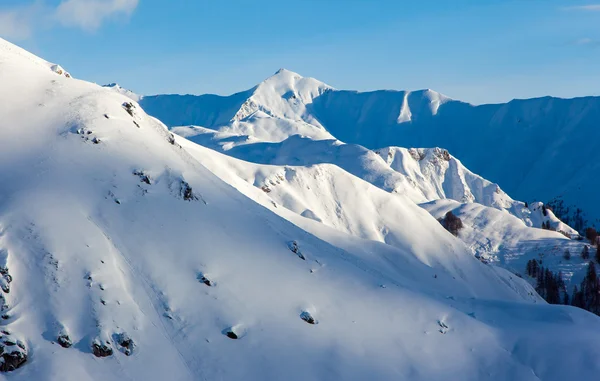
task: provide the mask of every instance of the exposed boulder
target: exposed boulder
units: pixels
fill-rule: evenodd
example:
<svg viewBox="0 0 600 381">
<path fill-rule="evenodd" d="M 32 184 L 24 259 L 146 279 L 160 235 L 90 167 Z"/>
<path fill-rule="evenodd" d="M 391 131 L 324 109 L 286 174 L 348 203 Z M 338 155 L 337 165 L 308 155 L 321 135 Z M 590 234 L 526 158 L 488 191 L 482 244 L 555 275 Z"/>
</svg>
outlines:
<svg viewBox="0 0 600 381">
<path fill-rule="evenodd" d="M 135 343 L 133 340 L 129 335 L 125 333 L 121 333 L 121 334 L 116 335 L 116 341 L 119 346 L 120 351 L 124 353 L 125 355 L 130 356 L 133 352 L 135 347 Z"/>
<path fill-rule="evenodd" d="M 0 372 L 10 372 L 22 366 L 27 361 L 28 353 L 24 343 L 7 333 L 7 331 L 3 331 L 0 335 Z"/>
<path fill-rule="evenodd" d="M 104 342 L 98 339 L 95 339 L 92 344 L 92 348 L 93 354 L 97 357 L 107 357 L 112 355 L 113 354 L 113 350 L 108 340 L 104 341 Z"/>
<path fill-rule="evenodd" d="M 70 348 L 72 345 L 73 344 L 71 339 L 67 333 L 63 332 L 58 335 L 57 340 L 58 344 L 62 346 L 64 348 Z"/>
</svg>

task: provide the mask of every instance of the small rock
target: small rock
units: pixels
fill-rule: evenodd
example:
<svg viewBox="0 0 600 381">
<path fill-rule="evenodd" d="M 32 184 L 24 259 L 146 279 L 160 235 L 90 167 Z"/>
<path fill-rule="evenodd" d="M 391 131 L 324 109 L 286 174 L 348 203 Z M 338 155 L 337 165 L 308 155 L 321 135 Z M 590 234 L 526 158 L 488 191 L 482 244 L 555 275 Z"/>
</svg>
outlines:
<svg viewBox="0 0 600 381">
<path fill-rule="evenodd" d="M 63 333 L 59 335 L 57 339 L 58 344 L 62 346 L 64 348 L 69 348 L 71 347 L 73 343 L 68 334 L 64 333 Z"/>
<path fill-rule="evenodd" d="M 296 241 L 292 241 L 288 243 L 288 248 L 300 258 L 300 259 L 305 260 L 307 260 L 306 259 L 300 250 L 298 243 Z"/>
<path fill-rule="evenodd" d="M 132 354 L 135 347 L 135 343 L 134 342 L 126 333 L 122 333 L 117 336 L 117 342 L 121 348 L 121 350 L 125 355 L 129 356 Z"/>
<path fill-rule="evenodd" d="M 92 345 L 92 349 L 93 353 L 96 357 L 107 357 L 112 355 L 113 354 L 113 350 L 108 341 L 102 343 L 97 339 L 95 339 Z"/>
<path fill-rule="evenodd" d="M 201 273 L 199 273 L 197 278 L 199 281 L 210 287 L 214 286 L 213 285 L 213 284 L 209 278 L 205 275 Z"/>
<path fill-rule="evenodd" d="M 300 316 L 302 320 L 303 320 L 309 324 L 313 325 L 317 323 L 316 321 L 309 312 L 305 311 L 300 315 Z"/>
<path fill-rule="evenodd" d="M 135 107 L 132 102 L 124 102 L 122 106 L 128 113 L 132 118 L 134 115 L 134 111 Z"/>
<path fill-rule="evenodd" d="M 234 339 L 234 340 L 239 338 L 237 334 L 231 330 L 226 332 L 226 336 L 230 338 L 230 339 Z"/>
</svg>

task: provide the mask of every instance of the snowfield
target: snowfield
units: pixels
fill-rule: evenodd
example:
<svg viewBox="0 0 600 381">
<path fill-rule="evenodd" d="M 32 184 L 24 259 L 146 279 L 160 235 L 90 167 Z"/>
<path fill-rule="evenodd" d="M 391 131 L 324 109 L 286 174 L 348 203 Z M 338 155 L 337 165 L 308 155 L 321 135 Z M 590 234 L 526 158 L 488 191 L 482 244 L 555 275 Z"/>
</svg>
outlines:
<svg viewBox="0 0 600 381">
<path fill-rule="evenodd" d="M 414 194 L 393 193 L 332 162 L 307 165 L 245 162 L 174 135 L 126 94 L 66 76 L 65 72 L 0 38 L 0 271 L 3 276 L 0 366 L 16 363 L 17 353 L 28 357 L 17 369 L 0 375 L 5 380 L 470 380 L 595 380 L 600 372 L 597 324 L 598 317 L 577 308 L 547 305 L 524 280 L 499 267 L 482 264 L 463 241 L 447 232 L 432 215 L 413 200 L 426 188 L 415 188 Z M 328 88 L 308 80 L 305 87 L 295 87 L 295 99 L 305 100 Z M 527 227 L 526 222 L 510 214 L 511 204 L 501 208 L 485 206 Z M 278 115 L 284 119 L 304 110 L 300 104 Z M 374 152 L 371 157 L 392 172 L 400 173 Z M 478 180 L 460 193 L 478 196 Z M 218 110 L 211 116 L 222 121 L 226 111 Z M 291 134 L 304 123 L 296 120 L 290 127 Z M 268 143 L 291 139 L 282 135 Z M 271 85 L 281 93 L 289 88 Z"/>
</svg>

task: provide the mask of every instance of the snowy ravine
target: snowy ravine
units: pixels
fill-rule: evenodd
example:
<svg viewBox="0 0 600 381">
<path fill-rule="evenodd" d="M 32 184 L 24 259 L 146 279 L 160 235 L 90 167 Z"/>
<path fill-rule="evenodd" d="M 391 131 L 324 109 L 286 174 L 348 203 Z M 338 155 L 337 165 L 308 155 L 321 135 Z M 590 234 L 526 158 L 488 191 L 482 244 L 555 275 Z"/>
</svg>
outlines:
<svg viewBox="0 0 600 381">
<path fill-rule="evenodd" d="M 549 202 L 559 198 L 570 209 L 568 213 L 572 218 L 576 207 L 583 209 L 584 226 L 600 226 L 600 203 L 597 196 L 598 177 L 593 175 L 600 172 L 600 161 L 589 159 L 597 156 L 595 143 L 600 137 L 600 97 L 562 99 L 549 97 L 525 100 L 514 100 L 505 104 L 475 106 L 451 99 L 431 90 L 409 92 L 385 90 L 369 92 L 337 90 L 319 81 L 283 69 L 252 89 L 225 97 L 213 95 L 192 96 L 166 95 L 141 97 L 141 105 L 150 114 L 157 117 L 170 127 L 192 125 L 253 136 L 266 141 L 280 141 L 293 134 L 300 134 L 316 139 L 326 139 L 332 135 L 339 140 L 373 149 L 390 146 L 411 147 L 443 147 L 459 158 L 469 169 L 502 186 L 508 193 L 520 200 Z"/>
<path fill-rule="evenodd" d="M 123 94 L 66 76 L 66 72 L 0 39 L 0 240 L 3 310 L 0 342 L 2 365 L 14 360 L 15 352 L 28 357 L 18 369 L 0 375 L 5 380 L 427 380 L 594 380 L 600 372 L 598 341 L 600 334 L 588 328 L 599 323 L 598 317 L 577 308 L 546 305 L 526 282 L 506 271 L 475 260 L 464 243 L 445 231 L 435 218 L 408 197 L 398 194 L 392 201 L 406 227 L 394 245 L 356 237 L 272 204 L 266 192 L 238 178 L 227 184 L 204 165 L 219 154 L 175 136 Z M 388 192 L 359 179 L 359 184 L 387 196 Z"/>
</svg>

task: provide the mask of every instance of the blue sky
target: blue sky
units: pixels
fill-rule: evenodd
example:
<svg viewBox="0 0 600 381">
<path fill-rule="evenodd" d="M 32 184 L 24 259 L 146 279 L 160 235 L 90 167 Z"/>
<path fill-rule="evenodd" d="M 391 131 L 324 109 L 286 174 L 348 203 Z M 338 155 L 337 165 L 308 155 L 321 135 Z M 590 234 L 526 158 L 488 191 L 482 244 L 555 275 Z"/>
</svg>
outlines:
<svg viewBox="0 0 600 381">
<path fill-rule="evenodd" d="M 337 88 L 362 90 L 431 88 L 454 98 L 477 103 L 497 102 L 511 99 L 548 95 L 568 97 L 600 94 L 600 3 L 546 0 L 434 0 L 428 1 L 384 0 L 305 0 L 299 1 L 241 0 L 0 0 L 0 35 L 51 61 L 60 63 L 79 78 L 101 83 L 116 82 L 141 94 L 170 93 L 207 93 L 228 94 L 250 88 L 282 67 L 319 79 Z"/>
</svg>

